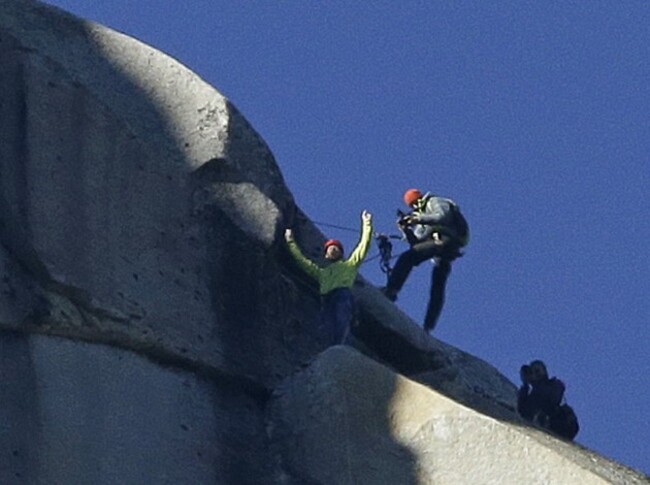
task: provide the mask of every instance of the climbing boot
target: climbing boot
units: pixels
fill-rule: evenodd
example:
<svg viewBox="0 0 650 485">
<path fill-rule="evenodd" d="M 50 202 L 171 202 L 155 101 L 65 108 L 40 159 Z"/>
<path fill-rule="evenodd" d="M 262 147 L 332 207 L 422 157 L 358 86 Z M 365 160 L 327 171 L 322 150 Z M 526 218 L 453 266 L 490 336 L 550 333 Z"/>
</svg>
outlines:
<svg viewBox="0 0 650 485">
<path fill-rule="evenodd" d="M 397 291 L 394 290 L 387 287 L 382 287 L 380 290 L 390 301 L 395 302 L 397 299 Z"/>
</svg>

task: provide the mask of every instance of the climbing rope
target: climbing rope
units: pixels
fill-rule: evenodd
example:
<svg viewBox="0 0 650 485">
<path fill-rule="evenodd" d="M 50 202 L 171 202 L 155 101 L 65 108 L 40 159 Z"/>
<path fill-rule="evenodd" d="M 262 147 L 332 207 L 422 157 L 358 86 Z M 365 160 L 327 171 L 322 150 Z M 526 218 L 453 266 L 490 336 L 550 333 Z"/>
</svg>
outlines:
<svg viewBox="0 0 650 485">
<path fill-rule="evenodd" d="M 381 271 L 388 276 L 392 270 L 390 261 L 396 257 L 392 255 L 392 244 L 389 239 L 404 239 L 398 235 L 389 235 L 375 232 L 374 236 L 378 246 L 379 253 L 371 257 L 365 259 L 364 264 L 379 258 L 379 263 Z M 333 228 L 349 232 L 357 233 L 358 229 L 317 221 L 311 221 L 320 226 Z"/>
<path fill-rule="evenodd" d="M 334 228 L 350 232 L 358 233 L 358 229 L 355 229 L 347 227 L 316 221 L 312 221 L 313 223 L 318 225 L 321 226 Z"/>
</svg>

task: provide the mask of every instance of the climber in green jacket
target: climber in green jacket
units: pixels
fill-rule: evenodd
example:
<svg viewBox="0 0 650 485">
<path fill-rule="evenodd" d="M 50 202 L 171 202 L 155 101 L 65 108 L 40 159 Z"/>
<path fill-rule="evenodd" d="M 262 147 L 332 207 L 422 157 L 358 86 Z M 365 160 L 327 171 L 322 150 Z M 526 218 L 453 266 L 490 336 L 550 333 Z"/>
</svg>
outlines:
<svg viewBox="0 0 650 485">
<path fill-rule="evenodd" d="M 324 243 L 325 258 L 329 263 L 326 267 L 321 267 L 303 255 L 294 239 L 292 229 L 286 229 L 285 238 L 290 252 L 300 267 L 308 274 L 318 281 L 321 298 L 321 317 L 323 326 L 329 333 L 331 345 L 344 343 L 348 335 L 354 312 L 354 303 L 351 289 L 358 273 L 359 268 L 368 253 L 372 239 L 372 215 L 364 210 L 361 216 L 362 222 L 362 228 L 360 240 L 348 259 L 344 259 L 344 249 L 340 241 L 331 239 Z"/>
</svg>

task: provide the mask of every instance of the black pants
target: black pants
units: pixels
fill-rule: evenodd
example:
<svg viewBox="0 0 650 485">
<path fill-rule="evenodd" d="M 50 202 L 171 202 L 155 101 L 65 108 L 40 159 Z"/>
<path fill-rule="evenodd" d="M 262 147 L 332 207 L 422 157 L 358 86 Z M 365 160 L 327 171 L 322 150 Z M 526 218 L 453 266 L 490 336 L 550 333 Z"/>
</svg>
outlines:
<svg viewBox="0 0 650 485">
<path fill-rule="evenodd" d="M 413 267 L 418 265 L 427 260 L 434 258 L 435 264 L 432 274 L 430 290 L 430 297 L 423 327 L 430 332 L 435 326 L 444 304 L 446 283 L 451 271 L 451 263 L 458 255 L 459 246 L 450 240 L 443 240 L 443 244 L 437 244 L 432 240 L 414 244 L 411 248 L 400 255 L 388 279 L 387 290 L 396 294 L 400 291 Z"/>
<path fill-rule="evenodd" d="M 430 331 L 434 329 L 443 307 L 445 299 L 446 282 L 451 272 L 451 264 L 447 259 L 436 260 L 434 268 L 432 272 L 432 277 L 430 289 L 430 297 L 424 323 L 425 330 Z"/>
</svg>

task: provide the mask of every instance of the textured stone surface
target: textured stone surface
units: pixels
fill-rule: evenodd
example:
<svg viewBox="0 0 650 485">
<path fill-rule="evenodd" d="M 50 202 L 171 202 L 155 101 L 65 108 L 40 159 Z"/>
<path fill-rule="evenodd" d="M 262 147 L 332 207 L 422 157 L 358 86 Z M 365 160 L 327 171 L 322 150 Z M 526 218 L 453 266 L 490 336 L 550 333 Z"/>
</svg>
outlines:
<svg viewBox="0 0 650 485">
<path fill-rule="evenodd" d="M 2 444 L 0 462 L 0 483 L 57 483 L 130 484 L 153 483 L 167 484 L 190 483 L 248 483 L 251 477 L 270 477 L 269 459 L 264 447 L 265 430 L 258 402 L 238 392 L 219 386 L 192 373 L 163 367 L 133 353 L 101 345 L 79 343 L 64 339 L 2 332 L 0 342 L 2 378 L 0 382 L 0 440 Z M 245 422 L 233 421 L 232 409 L 238 409 L 249 416 Z"/>
<path fill-rule="evenodd" d="M 370 285 L 360 282 L 354 290 L 355 296 L 361 307 L 362 319 L 354 329 L 355 334 L 375 351 L 370 355 L 388 364 L 400 373 L 458 399 L 474 407 L 479 407 L 489 414 L 499 415 L 509 414 L 516 409 L 516 387 L 490 365 L 479 359 L 429 336 L 422 328 L 416 325 L 394 305 L 390 303 L 378 290 Z"/>
<path fill-rule="evenodd" d="M 646 483 L 643 477 L 574 445 L 560 441 L 522 424 L 513 416 L 511 422 L 504 422 L 481 414 L 394 372 L 348 347 L 336 346 L 321 354 L 310 367 L 295 375 L 277 388 L 273 408 L 274 424 L 272 434 L 283 456 L 286 469 L 312 483 L 352 484 L 357 483 L 388 484 L 549 484 Z"/>
<path fill-rule="evenodd" d="M 119 341 L 126 347 L 159 349 L 221 370 L 224 374 L 246 376 L 260 384 L 277 379 L 314 348 L 309 328 L 287 325 L 287 320 L 303 321 L 305 314 L 292 284 L 283 277 L 273 254 L 278 251 L 275 241 L 284 212 L 296 210 L 268 147 L 221 94 L 179 63 L 134 39 L 41 5 L 2 0 L 0 22 L 0 94 L 0 219 L 0 231 L 6 264 L 14 267 L 4 283 L 25 300 L 5 298 L 2 306 L 6 324 L 33 321 L 54 326 L 57 332 L 94 340 Z M 296 349 L 293 355 L 271 351 L 281 347 Z M 299 346 L 285 347 L 286 340 L 301 341 Z M 43 304 L 34 313 L 34 298 Z"/>
<path fill-rule="evenodd" d="M 275 383 L 323 348 L 316 326 L 317 298 L 307 297 L 283 271 L 283 257 L 276 239 L 285 212 L 299 216 L 269 149 L 228 100 L 181 64 L 134 39 L 36 2 L 0 0 L 0 282 L 0 346 L 16 359 L 3 367 L 4 432 L 0 434 L 0 449 L 17 453 L 0 459 L 1 483 L 24 483 L 25 476 L 43 483 L 273 483 L 262 425 L 264 400 Z M 64 357 L 72 362 L 59 374 L 47 370 Z M 91 349 L 108 349 L 87 343 L 105 344 L 112 350 L 102 359 Z M 90 366 L 106 384 L 102 387 L 87 375 Z M 141 369 L 124 377 L 124 360 Z M 66 449 L 73 454 L 74 465 L 60 460 Z M 175 373 L 184 374 L 191 387 L 180 386 Z M 153 403 L 149 418 L 141 389 Z M 119 415 L 122 405 L 133 407 L 133 415 Z M 65 337 L 70 342 L 51 344 L 51 336 Z"/>
<path fill-rule="evenodd" d="M 540 477 L 606 477 L 616 483 L 639 479 L 625 468 L 537 432 L 524 433 L 513 412 L 516 387 L 489 364 L 430 337 L 367 283 L 360 280 L 354 290 L 361 310 L 353 344 L 375 361 L 352 350 L 332 349 L 307 367 L 326 347 L 318 328 L 319 301 L 315 285 L 289 259 L 280 234 L 290 224 L 306 254 L 318 259 L 323 236 L 296 206 L 268 147 L 227 99 L 180 63 L 134 39 L 34 1 L 0 0 L 0 449 L 0 483 L 287 483 L 430 483 L 433 478 L 448 483 L 476 465 L 464 462 L 465 453 L 489 471 L 488 478 L 530 469 L 507 460 L 501 449 L 512 450 L 511 441 L 533 446 L 564 470 L 550 470 L 540 461 L 535 472 Z M 444 465 L 428 454 L 446 457 Z"/>
</svg>

